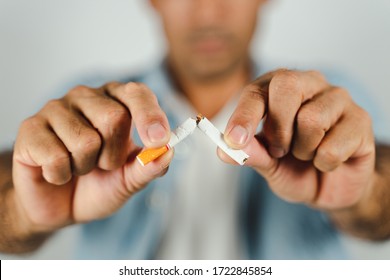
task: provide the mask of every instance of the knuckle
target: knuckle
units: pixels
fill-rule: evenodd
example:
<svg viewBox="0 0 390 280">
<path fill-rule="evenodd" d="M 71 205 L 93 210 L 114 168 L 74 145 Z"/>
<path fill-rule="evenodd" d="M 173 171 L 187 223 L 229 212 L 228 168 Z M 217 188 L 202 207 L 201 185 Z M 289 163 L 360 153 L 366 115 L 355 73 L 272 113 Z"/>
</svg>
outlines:
<svg viewBox="0 0 390 280">
<path fill-rule="evenodd" d="M 46 159 L 46 163 L 43 165 L 48 166 L 60 168 L 69 165 L 70 159 L 69 153 L 59 149 L 57 149 L 57 151 L 49 154 Z"/>
<path fill-rule="evenodd" d="M 41 126 L 43 123 L 43 119 L 38 116 L 39 115 L 35 115 L 33 116 L 28 118 L 23 121 L 20 126 L 20 131 L 36 131 L 37 128 L 41 127 Z"/>
<path fill-rule="evenodd" d="M 281 142 L 283 142 L 290 138 L 290 131 L 286 129 L 277 129 L 276 131 L 275 129 L 275 134 L 277 138 L 281 140 Z"/>
<path fill-rule="evenodd" d="M 327 166 L 331 167 L 335 167 L 339 165 L 341 162 L 341 157 L 340 153 L 338 149 L 334 147 L 329 147 L 323 148 L 325 147 L 321 147 L 317 150 L 317 154 L 316 156 L 318 161 L 322 162 Z"/>
<path fill-rule="evenodd" d="M 246 120 L 254 118 L 253 117 L 253 115 L 254 111 L 247 107 L 243 108 L 240 108 L 242 109 L 238 112 L 236 112 L 236 119 L 244 119 Z"/>
<path fill-rule="evenodd" d="M 262 102 L 264 102 L 265 98 L 265 96 L 267 93 L 265 89 L 259 86 L 254 84 L 250 84 L 245 87 L 243 91 L 245 94 L 244 98 L 249 98 L 249 100 L 254 100 Z"/>
<path fill-rule="evenodd" d="M 124 85 L 124 91 L 125 93 L 130 95 L 143 94 L 147 91 L 147 87 L 144 84 L 136 82 L 129 82 Z"/>
<path fill-rule="evenodd" d="M 90 88 L 86 86 L 82 85 L 77 85 L 77 86 L 73 88 L 68 92 L 66 96 L 69 98 L 78 98 L 81 96 L 89 96 L 93 95 L 94 92 L 93 89 Z"/>
<path fill-rule="evenodd" d="M 78 85 L 76 86 L 70 90 L 70 93 L 76 94 L 76 95 L 88 92 L 92 91 L 90 90 L 92 89 L 84 85 Z"/>
<path fill-rule="evenodd" d="M 256 114 L 259 114 L 253 108 L 249 107 L 240 107 L 240 110 L 237 110 L 234 114 L 234 118 L 232 118 L 231 123 L 233 125 L 240 125 L 245 124 L 257 118 Z"/>
<path fill-rule="evenodd" d="M 90 89 L 90 88 L 84 85 L 78 85 L 74 87 L 71 91 L 80 92 L 89 91 Z"/>
<path fill-rule="evenodd" d="M 319 71 L 317 70 L 310 70 L 306 72 L 308 74 L 315 78 L 317 78 L 315 79 L 324 83 L 327 83 L 326 77 Z"/>
<path fill-rule="evenodd" d="M 125 85 L 124 90 L 124 94 L 129 97 L 132 98 L 147 98 L 155 102 L 157 102 L 157 98 L 150 90 L 145 84 L 136 82 L 130 82 Z"/>
<path fill-rule="evenodd" d="M 37 135 L 40 135 L 47 130 L 47 120 L 38 115 L 35 115 L 24 120 L 21 124 L 18 131 L 17 142 L 20 143 L 24 143 L 24 145 L 27 145 L 27 149 L 30 145 L 39 145 L 42 143 L 37 142 L 36 138 L 37 139 L 38 139 Z"/>
<path fill-rule="evenodd" d="M 123 84 L 117 81 L 111 81 L 109 82 L 108 82 L 101 87 L 101 89 L 105 90 L 109 90 L 117 87 L 122 85 Z"/>
<path fill-rule="evenodd" d="M 143 84 L 136 82 L 130 82 L 126 83 L 124 87 L 124 91 L 127 93 L 133 93 L 138 92 L 143 90 Z"/>
<path fill-rule="evenodd" d="M 267 132 L 268 143 L 278 144 L 283 146 L 287 146 L 289 144 L 291 137 L 291 131 L 287 129 L 283 128 L 273 128 L 272 133 L 268 134 Z"/>
<path fill-rule="evenodd" d="M 165 123 L 165 120 L 163 116 L 159 111 L 155 110 L 151 110 L 149 111 L 145 111 L 142 115 L 138 116 L 138 125 L 145 126 L 155 123 Z"/>
<path fill-rule="evenodd" d="M 45 126 L 45 121 L 38 116 L 33 116 L 26 119 L 21 123 L 15 143 L 14 149 L 16 158 L 23 162 L 31 160 L 31 155 L 30 151 L 42 145 L 42 141 L 37 141 L 37 134 L 41 133 Z"/>
<path fill-rule="evenodd" d="M 271 81 L 270 86 L 271 89 L 276 91 L 278 92 L 285 93 L 294 94 L 300 93 L 300 82 L 299 75 L 297 72 L 288 70 L 279 70 L 275 75 Z"/>
<path fill-rule="evenodd" d="M 369 127 L 372 126 L 372 119 L 369 113 L 362 108 L 358 106 L 357 105 L 356 114 L 356 115 L 360 124 L 365 127 Z"/>
<path fill-rule="evenodd" d="M 119 127 L 125 124 L 128 124 L 130 117 L 129 113 L 126 108 L 118 104 L 119 105 L 112 106 L 112 108 L 105 111 L 100 117 L 100 121 L 102 124 L 114 127 Z"/>
<path fill-rule="evenodd" d="M 329 92 L 334 94 L 334 96 L 340 97 L 346 100 L 351 101 L 352 99 L 347 89 L 341 87 L 335 86 L 333 86 Z"/>
<path fill-rule="evenodd" d="M 99 135 L 96 131 L 92 130 L 89 131 L 84 133 L 83 134 L 78 140 L 77 149 L 76 153 L 77 152 L 81 152 L 85 154 L 88 154 L 95 153 L 100 150 L 102 143 L 101 139 Z"/>
<path fill-rule="evenodd" d="M 43 109 L 43 111 L 56 112 L 58 112 L 58 110 L 62 110 L 64 107 L 64 106 L 63 102 L 59 99 L 51 99 L 53 100 L 49 100 L 45 105 Z"/>
<path fill-rule="evenodd" d="M 314 108 L 308 107 L 302 107 L 299 111 L 297 115 L 297 125 L 298 129 L 304 130 L 308 130 L 312 131 L 315 130 L 319 130 L 326 131 L 328 128 L 328 126 L 325 119 L 325 115 L 319 110 Z"/>
</svg>

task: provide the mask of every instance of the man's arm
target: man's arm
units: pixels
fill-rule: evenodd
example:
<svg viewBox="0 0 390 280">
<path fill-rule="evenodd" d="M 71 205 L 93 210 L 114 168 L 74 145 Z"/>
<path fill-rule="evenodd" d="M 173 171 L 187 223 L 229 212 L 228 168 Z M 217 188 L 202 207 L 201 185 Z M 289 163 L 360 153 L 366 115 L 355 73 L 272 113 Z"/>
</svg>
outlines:
<svg viewBox="0 0 390 280">
<path fill-rule="evenodd" d="M 22 222 L 23 220 L 18 213 L 14 197 L 14 191 L 12 181 L 12 152 L 5 152 L 0 154 L 0 230 L 0 251 L 7 253 L 21 253 L 33 251 L 39 247 L 47 238 L 50 234 L 49 233 L 31 234 L 26 230 Z"/>
<path fill-rule="evenodd" d="M 352 207 L 345 209 L 330 212 L 330 216 L 338 228 L 352 235 L 362 238 L 374 240 L 384 240 L 390 238 L 390 152 L 390 146 L 381 144 L 376 146 L 376 165 L 375 167 L 377 175 L 373 182 L 372 187 L 367 190 L 367 193 L 359 203 Z"/>
</svg>

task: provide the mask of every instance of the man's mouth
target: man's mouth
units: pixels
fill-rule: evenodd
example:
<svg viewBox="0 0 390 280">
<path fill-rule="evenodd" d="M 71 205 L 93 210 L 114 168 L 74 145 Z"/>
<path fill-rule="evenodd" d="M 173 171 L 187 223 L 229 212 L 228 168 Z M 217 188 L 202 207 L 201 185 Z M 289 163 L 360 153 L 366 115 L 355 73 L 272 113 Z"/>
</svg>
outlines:
<svg viewBox="0 0 390 280">
<path fill-rule="evenodd" d="M 198 32 L 194 32 L 189 39 L 189 41 L 195 52 L 207 54 L 213 54 L 224 51 L 228 48 L 230 40 L 230 35 L 226 32 L 220 30 L 212 29 L 202 30 Z"/>
<path fill-rule="evenodd" d="M 208 37 L 206 38 L 200 39 L 195 41 L 193 45 L 195 50 L 195 51 L 205 53 L 213 53 L 220 52 L 226 49 L 227 47 L 227 41 L 220 38 L 212 37 Z"/>
</svg>

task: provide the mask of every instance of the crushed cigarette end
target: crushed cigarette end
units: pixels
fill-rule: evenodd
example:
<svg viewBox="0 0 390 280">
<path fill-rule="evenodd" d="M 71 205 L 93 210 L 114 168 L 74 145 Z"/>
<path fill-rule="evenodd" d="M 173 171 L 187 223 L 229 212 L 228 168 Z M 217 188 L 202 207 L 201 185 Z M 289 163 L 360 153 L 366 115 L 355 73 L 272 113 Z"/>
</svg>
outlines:
<svg viewBox="0 0 390 280">
<path fill-rule="evenodd" d="M 205 117 L 203 115 L 199 113 L 196 117 L 196 123 L 198 126 L 199 122 Z"/>
</svg>

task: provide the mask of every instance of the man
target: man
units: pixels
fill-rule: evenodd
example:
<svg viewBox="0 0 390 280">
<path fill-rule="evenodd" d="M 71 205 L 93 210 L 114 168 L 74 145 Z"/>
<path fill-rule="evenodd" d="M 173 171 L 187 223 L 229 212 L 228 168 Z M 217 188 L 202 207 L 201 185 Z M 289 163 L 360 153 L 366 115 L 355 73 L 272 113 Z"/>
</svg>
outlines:
<svg viewBox="0 0 390 280">
<path fill-rule="evenodd" d="M 55 231 L 69 225 L 84 223 L 75 254 L 78 258 L 346 258 L 335 228 L 360 237 L 371 239 L 387 239 L 390 234 L 390 221 L 388 217 L 389 178 L 390 150 L 387 146 L 375 146 L 370 117 L 363 109 L 356 105 L 346 90 L 331 84 L 321 73 L 314 71 L 303 72 L 281 69 L 265 73 L 249 58 L 249 46 L 256 24 L 258 12 L 265 0 L 234 1 L 218 0 L 151 0 L 152 4 L 161 17 L 168 42 L 167 59 L 161 67 L 134 80 L 109 83 L 99 88 L 76 87 L 60 99 L 48 102 L 38 113 L 21 124 L 13 152 L 1 156 L 0 250 L 4 252 L 19 253 L 35 250 Z M 177 156 L 171 150 L 143 168 L 134 158 L 142 149 L 135 143 L 138 136 L 145 147 L 160 147 L 168 142 L 170 129 L 199 111 L 225 132 L 225 141 L 233 148 L 242 149 L 251 155 L 244 169 L 217 161 L 212 151 L 215 147 L 197 133 L 177 147 Z M 226 154 L 218 150 L 218 156 L 227 163 L 234 163 Z M 263 119 L 262 130 L 256 130 Z M 172 170 L 166 174 L 169 165 Z"/>
</svg>

